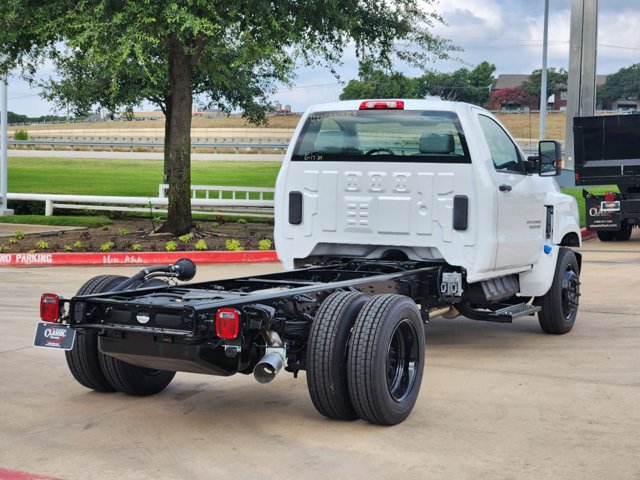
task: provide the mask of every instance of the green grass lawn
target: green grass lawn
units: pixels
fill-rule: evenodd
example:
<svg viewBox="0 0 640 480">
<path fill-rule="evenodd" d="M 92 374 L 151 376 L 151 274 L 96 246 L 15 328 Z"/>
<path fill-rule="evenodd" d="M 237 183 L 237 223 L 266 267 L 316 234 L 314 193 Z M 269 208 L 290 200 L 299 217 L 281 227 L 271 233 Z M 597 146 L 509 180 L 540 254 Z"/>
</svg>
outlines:
<svg viewBox="0 0 640 480">
<path fill-rule="evenodd" d="M 9 158 L 9 191 L 16 193 L 45 193 L 128 196 L 156 196 L 162 179 L 162 160 L 113 160 L 79 159 L 37 158 Z M 258 187 L 274 187 L 281 162 L 192 161 L 192 184 Z M 578 203 L 581 227 L 585 225 L 584 212 L 584 201 L 581 188 L 562 188 L 564 192 L 575 197 Z M 616 186 L 588 187 L 589 192 L 600 194 L 610 190 L 617 191 Z M 57 222 L 61 217 L 55 217 L 57 225 L 66 225 Z"/>
<path fill-rule="evenodd" d="M 158 196 L 158 186 L 162 181 L 163 162 L 159 160 L 119 160 L 73 159 L 17 157 L 9 158 L 8 173 L 9 193 L 48 193 L 90 195 L 136 196 Z M 192 184 L 238 186 L 273 187 L 281 162 L 272 162 L 192 161 Z"/>
</svg>

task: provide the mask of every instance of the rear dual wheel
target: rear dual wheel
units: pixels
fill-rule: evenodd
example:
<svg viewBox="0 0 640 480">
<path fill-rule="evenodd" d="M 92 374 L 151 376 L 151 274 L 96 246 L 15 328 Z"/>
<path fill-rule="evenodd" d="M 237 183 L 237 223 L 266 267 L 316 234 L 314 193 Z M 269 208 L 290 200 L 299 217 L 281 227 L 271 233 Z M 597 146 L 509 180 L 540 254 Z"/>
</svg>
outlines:
<svg viewBox="0 0 640 480">
<path fill-rule="evenodd" d="M 412 300 L 402 295 L 378 295 L 369 299 L 360 293 L 348 292 L 336 292 L 328 297 L 321 305 L 311 328 L 308 344 L 307 361 L 307 379 L 310 395 L 314 405 L 320 413 L 330 418 L 345 420 L 353 420 L 359 417 L 372 423 L 384 425 L 393 425 L 401 422 L 410 414 L 418 395 L 424 367 L 424 335 L 420 313 Z"/>
<path fill-rule="evenodd" d="M 92 329 L 76 330 L 76 337 L 73 348 L 65 353 L 68 367 L 73 376 L 79 383 L 87 388 L 101 392 L 107 392 L 120 391 L 131 395 L 144 396 L 160 392 L 169 384 L 175 375 L 175 372 L 138 367 L 108 356 L 99 351 L 97 330 Z M 89 280 L 78 290 L 77 295 L 85 295 L 109 291 L 128 277 L 113 275 L 100 275 Z"/>
</svg>

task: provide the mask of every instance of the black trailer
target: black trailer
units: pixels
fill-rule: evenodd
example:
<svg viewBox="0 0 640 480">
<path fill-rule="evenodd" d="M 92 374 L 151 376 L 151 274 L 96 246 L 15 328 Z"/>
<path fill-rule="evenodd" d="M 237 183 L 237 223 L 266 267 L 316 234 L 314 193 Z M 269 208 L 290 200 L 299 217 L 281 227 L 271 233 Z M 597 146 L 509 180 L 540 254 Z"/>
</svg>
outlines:
<svg viewBox="0 0 640 480">
<path fill-rule="evenodd" d="M 587 229 L 596 232 L 601 241 L 624 241 L 631 237 L 632 229 L 640 224 L 640 114 L 582 117 L 574 117 L 574 144 L 576 185 L 592 186 L 597 185 L 617 185 L 619 192 L 608 192 L 603 195 L 596 195 L 584 190 Z"/>
</svg>

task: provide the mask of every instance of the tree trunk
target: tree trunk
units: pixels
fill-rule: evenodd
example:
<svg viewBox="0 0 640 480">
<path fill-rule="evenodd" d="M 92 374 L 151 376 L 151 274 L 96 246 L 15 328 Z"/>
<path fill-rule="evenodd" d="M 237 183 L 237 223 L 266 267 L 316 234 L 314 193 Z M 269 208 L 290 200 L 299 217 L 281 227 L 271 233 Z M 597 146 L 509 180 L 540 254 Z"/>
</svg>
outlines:
<svg viewBox="0 0 640 480">
<path fill-rule="evenodd" d="M 164 135 L 164 151 L 163 174 L 163 183 L 169 183 L 171 167 L 170 147 L 171 129 L 171 97 L 168 97 L 165 102 L 165 107 L 163 108 L 163 112 L 165 116 Z"/>
<path fill-rule="evenodd" d="M 173 37 L 169 40 L 170 47 L 169 58 L 170 101 L 167 109 L 169 113 L 168 138 L 169 160 L 169 193 L 168 216 L 167 221 L 160 227 L 159 232 L 169 232 L 177 236 L 190 232 L 193 225 L 191 210 L 191 193 L 190 164 L 191 142 L 190 136 L 192 108 L 192 69 L 189 56 L 185 52 L 184 47 L 177 38 Z M 165 137 L 165 149 L 167 144 Z"/>
</svg>

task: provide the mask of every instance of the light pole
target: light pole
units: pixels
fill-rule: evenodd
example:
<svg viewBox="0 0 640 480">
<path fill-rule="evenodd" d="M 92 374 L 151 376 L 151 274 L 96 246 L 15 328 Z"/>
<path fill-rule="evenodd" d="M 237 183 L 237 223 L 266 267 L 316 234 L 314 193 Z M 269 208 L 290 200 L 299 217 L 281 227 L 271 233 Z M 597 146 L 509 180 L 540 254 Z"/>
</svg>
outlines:
<svg viewBox="0 0 640 480">
<path fill-rule="evenodd" d="M 543 43 L 543 57 L 542 62 L 541 83 L 540 106 L 540 124 L 539 139 L 541 140 L 545 139 L 547 104 L 548 97 L 547 86 L 547 61 L 548 39 L 548 28 L 549 6 L 549 0 L 545 0 L 544 24 Z"/>
<path fill-rule="evenodd" d="M 7 138 L 8 120 L 8 108 L 7 83 L 6 78 L 0 78 L 0 121 L 1 125 L 0 140 L 0 216 L 8 215 L 12 215 L 14 211 L 7 208 L 8 178 Z"/>
</svg>

